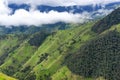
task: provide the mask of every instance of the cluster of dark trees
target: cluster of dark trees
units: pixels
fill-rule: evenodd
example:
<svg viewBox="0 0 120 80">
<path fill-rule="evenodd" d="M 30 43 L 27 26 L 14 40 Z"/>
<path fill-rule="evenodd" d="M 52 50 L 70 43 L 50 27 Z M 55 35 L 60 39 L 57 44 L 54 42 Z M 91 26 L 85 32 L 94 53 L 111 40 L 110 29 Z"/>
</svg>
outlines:
<svg viewBox="0 0 120 80">
<path fill-rule="evenodd" d="M 11 76 L 15 73 L 14 66 L 10 66 L 0 69 L 0 71 L 1 71 L 6 74 L 10 76 Z"/>
<path fill-rule="evenodd" d="M 39 61 L 36 63 L 39 64 L 44 60 L 48 58 L 47 57 L 50 55 L 48 53 L 44 53 L 43 55 L 42 53 L 40 57 L 39 55 Z"/>
<path fill-rule="evenodd" d="M 43 42 L 49 34 L 46 32 L 41 31 L 39 32 L 34 34 L 32 38 L 28 41 L 31 46 L 35 46 L 39 47 Z"/>
<path fill-rule="evenodd" d="M 120 6 L 119 8 L 112 12 L 112 13 L 105 17 L 101 20 L 96 23 L 92 28 L 92 31 L 97 32 L 95 33 L 100 33 L 108 29 L 114 25 L 115 25 L 120 23 Z"/>
<path fill-rule="evenodd" d="M 115 29 L 114 31 L 110 31 L 110 32 L 95 39 L 87 43 L 80 48 L 78 52 L 70 55 L 70 54 L 66 56 L 66 63 L 68 67 L 73 73 L 78 74 L 84 77 L 88 77 L 95 78 L 101 77 L 101 76 L 108 80 L 120 80 L 120 33 L 118 33 Z"/>
</svg>

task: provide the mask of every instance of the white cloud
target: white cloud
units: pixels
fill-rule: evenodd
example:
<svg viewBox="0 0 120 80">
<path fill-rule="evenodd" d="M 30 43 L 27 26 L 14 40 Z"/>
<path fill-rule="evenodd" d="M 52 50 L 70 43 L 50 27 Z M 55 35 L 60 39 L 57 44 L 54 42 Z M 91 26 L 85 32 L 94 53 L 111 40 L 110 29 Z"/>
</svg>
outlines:
<svg viewBox="0 0 120 80">
<path fill-rule="evenodd" d="M 80 4 L 78 5 L 82 4 L 86 4 L 91 3 L 94 1 L 95 3 L 95 0 L 87 0 L 88 2 L 81 0 L 56 0 L 58 1 L 54 0 L 28 0 L 30 1 L 26 0 L 0 0 L 0 25 L 10 26 L 12 25 L 16 26 L 23 25 L 36 25 L 36 26 L 44 24 L 50 24 L 58 22 L 75 23 L 81 23 L 91 18 L 92 13 L 84 12 L 80 14 L 75 14 L 67 12 L 62 12 L 52 11 L 54 10 L 47 12 L 41 12 L 32 8 L 32 9 L 29 10 L 31 11 L 27 11 L 23 9 L 20 9 L 16 10 L 14 14 L 11 14 L 12 10 L 8 8 L 8 4 L 11 3 L 7 1 L 11 1 L 12 4 L 13 2 L 21 4 L 22 3 L 30 3 L 34 6 L 38 4 L 35 3 L 38 3 L 42 5 L 42 4 L 55 5 L 53 6 L 58 5 L 67 5 Z M 107 3 L 108 0 L 104 0 L 105 3 L 106 1 Z M 99 2 L 101 1 L 99 0 L 98 0 Z M 102 2 L 103 0 L 101 0 Z M 108 1 L 110 1 L 112 0 L 110 0 Z M 99 10 L 98 12 L 100 12 Z"/>
<path fill-rule="evenodd" d="M 49 24 L 58 22 L 62 22 L 71 23 L 71 22 L 75 23 L 80 22 L 85 22 L 83 21 L 87 19 L 89 18 L 91 17 L 86 13 L 80 14 L 74 14 L 66 12 L 48 11 L 50 12 L 41 12 L 37 10 L 32 9 L 29 11 L 23 10 L 25 9 L 20 9 L 16 10 L 14 14 L 11 15 L 11 13 L 10 15 L 11 11 L 8 7 L 6 3 L 4 1 L 0 1 L 0 25 L 10 26 L 13 25 L 17 26 L 22 25 L 35 25 L 37 26 L 43 24 Z"/>
<path fill-rule="evenodd" d="M 7 7 L 7 4 L 1 0 L 0 1 L 0 15 L 3 14 L 8 14 L 12 11 Z"/>
<path fill-rule="evenodd" d="M 114 2 L 120 2 L 120 0 L 6 0 L 10 3 L 15 3 L 20 4 L 24 3 L 34 5 L 43 5 L 56 6 L 66 6 L 79 5 L 84 5 L 93 4 L 97 4 L 101 3 L 104 4 Z"/>
<path fill-rule="evenodd" d="M 9 15 L 5 14 L 4 15 L 0 15 L 0 24 L 3 25 L 9 26 L 12 25 L 17 25 L 15 26 L 22 25 L 35 25 L 37 26 L 43 24 L 48 24 L 58 22 L 60 21 L 68 23 L 72 22 L 74 23 L 78 22 L 82 22 L 87 18 L 90 16 L 87 17 L 85 14 L 74 14 L 66 12 L 62 12 L 60 13 L 55 11 L 51 11 L 47 13 L 45 12 L 43 13 L 36 10 L 35 11 L 31 11 L 29 12 L 23 9 L 20 9 L 16 11 L 13 15 Z"/>
</svg>

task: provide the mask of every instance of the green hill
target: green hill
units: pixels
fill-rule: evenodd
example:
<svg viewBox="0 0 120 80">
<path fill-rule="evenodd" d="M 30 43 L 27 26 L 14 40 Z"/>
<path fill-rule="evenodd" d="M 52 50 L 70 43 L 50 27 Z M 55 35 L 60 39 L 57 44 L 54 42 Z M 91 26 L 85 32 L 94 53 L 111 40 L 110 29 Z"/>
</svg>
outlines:
<svg viewBox="0 0 120 80">
<path fill-rule="evenodd" d="M 40 35 L 36 34 L 33 35 L 33 37 L 29 37 L 26 39 L 21 43 L 20 42 L 20 46 L 19 46 L 11 52 L 8 54 L 11 56 L 5 56 L 5 61 L 0 67 L 1 71 L 4 73 L 22 80 L 25 79 L 30 80 L 32 75 L 32 79 L 33 77 L 34 79 L 33 75 L 34 76 L 39 80 L 41 78 L 42 80 L 46 80 L 48 78 L 52 78 L 52 76 L 58 74 L 57 71 L 65 67 L 63 63 L 64 58 L 67 53 L 71 51 L 72 52 L 76 51 L 80 46 L 79 44 L 84 44 L 87 40 L 91 39 L 92 36 L 94 36 L 94 32 L 93 34 L 90 30 L 90 28 L 93 23 L 89 23 L 87 24 L 66 30 L 61 30 L 53 33 L 45 39 L 45 40 L 39 47 L 35 45 L 31 45 L 30 42 L 35 43 L 36 45 L 37 41 L 39 44 L 40 39 L 37 40 L 37 36 L 36 38 L 34 35 L 38 36 L 39 39 Z M 43 34 L 44 33 L 40 34 L 43 35 Z M 17 41 L 19 41 L 18 39 Z M 42 36 L 41 37 L 42 39 Z"/>
<path fill-rule="evenodd" d="M 109 27 L 107 21 L 109 21 L 107 18 L 114 15 L 119 12 L 119 8 L 113 12 L 102 20 L 98 21 L 97 23 L 93 22 L 90 22 L 82 24 L 71 24 L 67 26 L 70 28 L 64 29 L 66 27 L 59 27 L 63 30 L 54 30 L 49 32 L 49 31 L 42 30 L 33 34 L 27 35 L 29 34 L 9 34 L 1 35 L 0 38 L 0 71 L 5 74 L 17 78 L 15 79 L 24 80 L 106 80 L 104 79 L 111 80 L 119 80 L 119 74 L 120 76 L 119 68 L 120 64 L 119 63 L 120 55 L 119 51 L 120 51 L 119 43 L 120 37 L 120 25 L 119 20 L 120 16 L 117 15 L 117 17 L 113 19 L 113 23 L 111 20 Z M 107 25 L 103 25 L 104 20 Z M 96 24 L 99 24 L 96 29 Z M 58 29 L 58 24 L 57 27 Z M 106 27 L 108 28 L 103 28 Z"/>
</svg>

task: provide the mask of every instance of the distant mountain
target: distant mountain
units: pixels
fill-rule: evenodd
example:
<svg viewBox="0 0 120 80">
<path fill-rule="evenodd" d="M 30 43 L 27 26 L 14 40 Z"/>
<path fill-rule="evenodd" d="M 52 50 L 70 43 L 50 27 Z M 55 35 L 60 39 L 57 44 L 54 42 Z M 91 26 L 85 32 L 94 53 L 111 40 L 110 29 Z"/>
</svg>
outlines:
<svg viewBox="0 0 120 80">
<path fill-rule="evenodd" d="M 90 21 L 92 18 L 92 20 L 101 18 L 102 17 L 107 15 L 119 6 L 120 6 L 120 2 L 113 2 L 115 3 L 103 4 L 94 4 L 81 6 L 75 5 L 77 6 L 55 6 L 57 7 L 52 6 L 42 5 L 38 5 L 36 9 L 40 11 L 41 12 L 48 12 L 54 10 L 54 11 L 63 12 L 67 12 L 75 14 L 85 14 L 89 16 L 90 16 Z M 31 6 L 26 4 L 16 5 L 18 4 L 10 4 L 7 6 L 13 10 L 12 14 L 14 14 L 15 11 L 19 9 L 24 9 L 28 11 L 30 10 Z"/>
<path fill-rule="evenodd" d="M 41 11 L 42 12 L 48 12 L 52 10 L 60 12 L 65 12 L 63 11 L 74 13 L 81 13 L 85 11 L 88 12 L 98 11 L 100 9 L 109 9 L 107 10 L 111 9 L 115 9 L 119 4 L 120 6 L 120 2 L 113 2 L 115 3 L 104 4 L 100 4 L 92 5 L 94 4 L 82 6 L 57 6 L 55 7 L 43 5 L 38 6 L 37 9 Z M 31 5 L 23 4 L 19 5 L 15 4 L 9 4 L 9 7 L 14 10 L 14 11 L 18 9 L 22 9 L 29 10 L 30 6 Z"/>
<path fill-rule="evenodd" d="M 59 6 L 57 7 L 43 6 L 45 5 L 41 6 L 37 6 L 39 7 L 37 8 L 43 12 L 53 10 L 60 12 L 64 12 L 65 11 L 73 13 L 81 13 L 85 11 L 87 12 L 91 12 L 96 11 L 100 9 L 115 9 L 116 4 L 117 5 L 120 5 L 120 2 L 116 2 L 118 3 L 112 3 L 104 5 L 105 4 L 98 4 L 94 5 L 90 4 L 92 5 L 80 6 L 74 6 L 62 7 Z"/>
<path fill-rule="evenodd" d="M 28 26 L 24 25 L 18 26 L 12 26 L 8 27 L 4 26 L 0 26 L 0 35 L 9 34 L 33 34 L 40 31 L 46 31 L 52 33 L 50 32 L 54 32 L 58 30 L 64 30 L 72 27 L 71 24 L 64 23 L 62 22 L 57 22 L 59 23 L 51 24 L 47 24 L 39 26 Z"/>
<path fill-rule="evenodd" d="M 19 5 L 15 4 L 10 4 L 7 6 L 13 10 L 13 14 L 17 9 L 24 9 L 28 11 L 29 11 L 30 5 L 24 4 Z"/>
</svg>

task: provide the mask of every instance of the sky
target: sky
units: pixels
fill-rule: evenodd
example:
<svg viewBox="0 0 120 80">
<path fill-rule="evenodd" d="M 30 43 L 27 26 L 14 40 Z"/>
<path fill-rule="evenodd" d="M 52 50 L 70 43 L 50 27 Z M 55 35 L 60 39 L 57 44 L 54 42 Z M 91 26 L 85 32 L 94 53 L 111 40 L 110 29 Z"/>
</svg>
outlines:
<svg viewBox="0 0 120 80">
<path fill-rule="evenodd" d="M 81 23 L 85 21 L 86 19 L 90 19 L 91 17 L 89 13 L 88 12 L 84 12 L 80 14 L 74 14 L 69 12 L 63 11 L 65 12 L 59 12 L 52 10 L 48 12 L 41 12 L 38 10 L 36 8 L 37 5 L 41 5 L 56 6 L 68 6 L 79 5 L 77 6 L 81 5 L 98 4 L 105 4 L 113 2 L 120 2 L 120 0 L 0 0 L 0 25 L 11 26 L 28 25 L 28 26 L 33 25 L 38 26 L 44 24 L 52 24 L 58 22 L 75 23 Z M 16 10 L 14 14 L 10 14 L 12 13 L 12 8 L 11 10 L 8 6 L 8 4 L 12 4 L 10 3 L 14 3 L 18 5 L 25 3 L 23 4 L 27 4 L 31 5 L 31 7 L 28 12 L 24 9 L 20 9 Z"/>
</svg>

